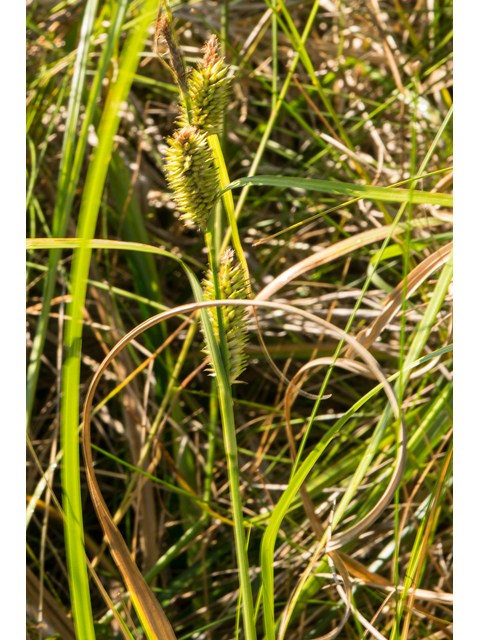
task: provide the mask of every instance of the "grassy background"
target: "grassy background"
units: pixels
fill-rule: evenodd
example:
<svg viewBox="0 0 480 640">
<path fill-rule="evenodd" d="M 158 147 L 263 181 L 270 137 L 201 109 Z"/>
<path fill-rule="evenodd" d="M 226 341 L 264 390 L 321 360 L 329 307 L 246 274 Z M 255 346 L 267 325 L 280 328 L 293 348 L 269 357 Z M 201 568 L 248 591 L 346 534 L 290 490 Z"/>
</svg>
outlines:
<svg viewBox="0 0 480 640">
<path fill-rule="evenodd" d="M 292 177 L 382 187 L 451 167 L 452 3 L 336 2 L 278 3 L 276 15 L 268 2 L 173 3 L 174 22 L 189 65 L 195 65 L 207 36 L 217 32 L 236 79 L 221 141 L 231 181 L 251 175 L 280 175 L 281 180 L 231 190 L 255 295 L 310 256 L 310 269 L 301 270 L 271 297 L 310 312 L 355 336 L 377 322 L 375 340 L 367 347 L 389 377 L 424 358 L 395 382 L 408 433 L 408 456 L 402 483 L 393 501 L 366 536 L 346 544 L 354 610 L 338 637 L 361 638 L 366 618 L 386 638 L 451 637 L 451 369 L 451 274 L 448 260 L 453 218 L 441 195 L 450 193 L 453 173 L 442 172 L 402 187 L 428 192 L 431 204 L 385 202 L 373 197 L 342 207 L 351 196 L 338 191 L 309 191 Z M 60 242 L 56 249 L 29 248 L 27 260 L 27 433 L 30 444 L 27 467 L 27 534 L 28 638 L 75 637 L 70 615 L 73 608 L 77 637 L 116 637 L 120 631 L 84 562 L 82 521 L 86 551 L 106 592 L 117 603 L 124 589 L 107 550 L 87 489 L 77 432 L 86 390 L 103 357 L 126 332 L 161 310 L 192 301 L 192 290 L 178 262 L 152 252 L 125 251 L 118 245 L 86 246 L 87 238 L 143 243 L 175 254 L 201 279 L 207 262 L 201 235 L 180 222 L 162 172 L 165 138 L 175 130 L 177 87 L 152 53 L 156 2 L 30 2 L 27 20 L 27 226 L 30 239 L 77 237 L 83 240 L 74 254 Z M 96 475 L 112 515 L 118 512 L 126 495 L 133 499 L 117 522 L 132 554 L 162 604 L 178 638 L 242 638 L 227 471 L 215 382 L 203 370 L 192 375 L 202 362 L 200 331 L 180 318 L 152 328 L 121 353 L 102 379 L 95 399 L 98 404 L 178 329 L 170 344 L 94 414 L 92 440 L 97 450 Z M 233 392 L 242 491 L 254 601 L 259 603 L 261 542 L 273 510 L 291 481 L 292 467 L 283 414 L 286 385 L 268 365 L 252 321 L 248 368 Z M 376 393 L 352 415 L 309 473 L 306 485 L 324 524 L 335 501 L 342 514 L 334 529 L 345 530 L 373 508 L 390 479 L 397 449 L 385 393 Z M 334 367 L 325 387 L 325 368 L 310 370 L 302 388 L 311 394 L 328 394 L 317 408 L 313 399 L 298 396 L 290 411 L 293 432 L 303 462 L 332 425 L 376 385 L 361 369 Z M 297 315 L 259 309 L 259 324 L 271 358 L 289 380 L 311 359 L 335 356 L 337 339 Z M 282 521 L 274 546 L 273 614 L 278 621 L 319 544 L 297 496 Z M 286 638 L 318 638 L 338 625 L 345 609 L 326 560 L 318 559 L 291 614 Z M 152 480 L 128 494 L 149 428 L 162 423 Z M 394 584 L 422 589 L 414 604 L 400 592 L 384 602 Z M 255 242 L 338 206 L 335 210 L 255 247 Z M 119 608 L 132 634 L 139 623 L 128 601 Z M 228 244 L 228 223 L 220 206 L 216 222 Z M 263 611 L 260 606 L 256 631 L 263 638 Z"/>
</svg>

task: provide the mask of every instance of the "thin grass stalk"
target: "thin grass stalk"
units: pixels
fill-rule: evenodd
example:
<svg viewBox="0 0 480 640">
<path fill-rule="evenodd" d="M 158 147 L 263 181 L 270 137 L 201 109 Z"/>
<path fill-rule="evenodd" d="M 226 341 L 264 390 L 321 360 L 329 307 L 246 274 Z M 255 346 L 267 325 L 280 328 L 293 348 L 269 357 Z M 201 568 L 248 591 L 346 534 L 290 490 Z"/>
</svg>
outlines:
<svg viewBox="0 0 480 640">
<path fill-rule="evenodd" d="M 274 112 L 276 108 L 276 104 L 278 97 L 278 18 L 276 9 L 272 6 L 272 22 L 271 26 L 272 38 L 272 89 L 271 112 Z"/>
<path fill-rule="evenodd" d="M 401 640 L 407 640 L 412 612 L 415 590 L 421 579 L 428 547 L 431 543 L 431 539 L 436 523 L 437 505 L 440 500 L 440 494 L 444 491 L 447 480 L 447 471 L 450 466 L 453 452 L 453 443 L 451 440 L 443 465 L 443 467 L 438 477 L 434 491 L 432 491 L 430 503 L 427 508 L 425 517 L 421 527 L 422 534 L 418 531 L 415 543 L 416 548 L 412 553 L 408 567 L 402 593 L 402 610 L 404 607 L 408 596 L 409 598 L 408 608 L 402 631 Z M 391 637 L 399 634 L 396 628 L 392 629 Z M 410 595 L 408 591 L 412 588 Z M 426 519 L 425 528 L 423 525 Z"/>
<path fill-rule="evenodd" d="M 297 51 L 292 61 L 292 63 L 275 105 L 275 109 L 271 113 L 264 132 L 248 174 L 249 177 L 255 174 L 262 158 L 269 138 L 283 102 L 300 57 L 300 53 Z M 315 0 L 300 41 L 304 44 L 308 37 L 318 10 L 320 0 Z M 242 190 L 236 205 L 234 215 L 237 220 L 242 210 L 250 187 L 247 184 Z M 230 241 L 230 235 L 233 231 L 229 228 L 225 235 L 222 245 L 222 252 L 226 249 Z"/>
<path fill-rule="evenodd" d="M 30 179 L 27 191 L 26 202 L 26 208 L 30 207 L 29 206 L 36 180 L 44 157 L 47 149 L 49 140 L 54 127 L 57 115 L 62 104 L 66 88 L 68 84 L 70 68 L 69 67 L 66 72 L 59 90 L 54 112 L 53 112 L 42 143 L 40 153 L 37 159 L 34 144 L 27 132 L 27 139 L 29 147 L 31 163 Z"/>
<path fill-rule="evenodd" d="M 402 370 L 405 356 L 405 351 L 407 338 L 406 334 L 407 316 L 406 318 L 407 304 L 407 281 L 411 259 L 410 255 L 411 247 L 411 234 L 410 223 L 412 219 L 413 209 L 413 205 L 410 200 L 407 205 L 407 223 L 409 226 L 404 235 L 404 241 L 400 245 L 402 249 L 403 285 L 400 324 L 400 337 L 399 370 Z M 394 534 L 395 546 L 393 557 L 393 579 L 395 587 L 399 587 L 400 573 L 399 561 L 400 549 L 400 540 L 398 536 L 399 510 L 399 493 L 397 490 L 395 500 L 395 530 Z M 416 132 L 417 116 L 416 118 L 418 93 L 416 90 L 414 98 L 414 105 L 410 127 L 411 142 L 410 159 L 410 175 L 416 175 L 416 161 L 417 141 Z M 395 617 L 396 621 L 395 626 L 398 624 L 399 616 L 399 605 L 398 592 L 395 595 Z M 399 402 L 403 403 L 403 395 L 405 388 L 402 384 L 399 388 Z M 409 186 L 412 193 L 416 182 L 412 182 Z"/>
<path fill-rule="evenodd" d="M 443 269 L 423 318 L 418 327 L 399 377 L 395 387 L 395 392 L 398 397 L 402 395 L 411 374 L 411 365 L 420 355 L 430 334 L 431 327 L 435 324 L 436 318 L 446 294 L 453 275 L 453 259 L 452 254 Z M 353 494 L 360 483 L 379 445 L 380 440 L 393 417 L 391 406 L 389 404 L 383 413 L 362 459 L 342 499 L 334 518 L 333 527 L 338 524 Z"/>
<path fill-rule="evenodd" d="M 62 444 L 64 452 L 62 471 L 62 485 L 64 498 L 66 555 L 72 599 L 74 624 L 79 637 L 86 640 L 95 639 L 83 543 L 82 505 L 80 487 L 78 439 L 79 398 L 82 315 L 85 299 L 91 252 L 87 241 L 93 237 L 109 160 L 113 146 L 113 139 L 120 121 L 119 111 L 121 103 L 126 100 L 139 59 L 138 54 L 143 46 L 143 37 L 150 20 L 150 12 L 156 4 L 156 0 L 145 0 L 142 18 L 130 33 L 124 48 L 116 82 L 111 86 L 99 129 L 99 143 L 88 171 L 79 221 L 78 235 L 82 244 L 74 253 L 71 278 L 73 300 L 67 312 L 71 319 L 66 324 L 65 339 L 66 355 L 62 384 Z"/>
<path fill-rule="evenodd" d="M 218 306 L 217 311 L 221 358 L 218 349 L 211 350 L 215 346 L 206 331 L 206 339 L 217 381 L 221 415 L 232 505 L 232 517 L 234 524 L 234 537 L 239 574 L 240 592 L 243 602 L 242 608 L 245 640 L 257 640 L 254 616 L 253 599 L 249 571 L 248 555 L 246 547 L 243 520 L 242 500 L 240 491 L 238 457 L 229 371 L 229 361 L 227 344 L 221 309 Z M 216 238 L 215 218 L 212 216 L 212 223 L 205 237 L 208 250 L 216 298 L 221 299 L 221 294 L 218 277 L 218 258 L 215 254 Z M 218 136 L 214 135 L 208 138 L 210 147 L 214 150 L 217 169 L 221 183 L 229 180 Z M 245 276 L 248 277 L 248 268 L 239 236 L 236 222 L 233 216 L 234 225 L 232 229 L 236 243 L 234 245 L 245 272 Z M 226 204 L 227 215 L 231 215 L 233 211 L 233 197 Z"/>
<path fill-rule="evenodd" d="M 401 371 L 409 371 L 409 365 L 419 357 L 428 337 L 428 326 L 433 326 L 437 314 L 441 306 L 451 279 L 453 264 L 452 265 L 452 254 L 443 269 L 441 277 L 437 284 L 434 293 L 416 333 L 403 367 Z M 349 485 L 336 511 L 333 523 L 333 528 L 338 524 L 353 494 L 363 478 L 386 428 L 392 417 L 391 407 L 387 406 L 377 426 L 360 464 Z M 444 120 L 418 171 L 419 176 L 423 173 L 430 158 L 454 110 L 451 109 Z M 395 387 L 395 391 L 401 398 L 410 374 L 405 373 L 398 381 Z M 449 280 L 446 284 L 442 278 Z M 416 182 L 412 182 L 413 189 Z"/>
<path fill-rule="evenodd" d="M 300 35 L 283 1 L 284 0 L 276 0 L 289 26 L 290 32 L 285 27 L 282 20 L 278 17 L 279 22 L 287 36 L 290 40 L 295 51 L 297 51 L 304 66 L 308 73 L 313 84 L 318 92 L 347 147 L 353 150 L 353 146 L 336 113 L 330 101 L 327 97 L 316 75 L 312 64 L 305 47 L 305 41 Z M 267 5 L 272 8 L 271 2 L 266 0 Z"/>
<path fill-rule="evenodd" d="M 223 0 L 221 8 L 221 22 L 220 37 L 221 55 L 224 59 L 226 57 L 229 33 L 229 0 Z M 221 144 L 222 148 L 225 152 L 227 143 L 227 133 L 226 124 L 227 118 L 226 109 L 224 109 L 223 116 L 223 123 L 221 137 L 222 135 Z M 219 240 L 224 236 L 220 231 Z M 218 253 L 220 253 L 220 245 L 217 248 Z"/>
</svg>

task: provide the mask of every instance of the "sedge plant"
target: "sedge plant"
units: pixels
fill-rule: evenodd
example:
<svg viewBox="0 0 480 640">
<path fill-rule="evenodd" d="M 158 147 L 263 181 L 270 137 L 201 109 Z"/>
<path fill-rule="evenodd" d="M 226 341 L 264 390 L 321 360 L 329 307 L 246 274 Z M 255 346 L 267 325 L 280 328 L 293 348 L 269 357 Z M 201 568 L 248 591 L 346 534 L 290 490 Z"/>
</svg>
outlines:
<svg viewBox="0 0 480 640">
<path fill-rule="evenodd" d="M 249 290 L 247 265 L 238 235 L 234 215 L 228 217 L 235 227 L 234 238 L 240 261 L 235 265 L 233 251 L 227 249 L 220 258 L 216 251 L 218 230 L 212 212 L 219 195 L 223 177 L 224 186 L 229 182 L 218 137 L 223 121 L 223 113 L 228 101 L 232 79 L 218 52 L 219 46 L 218 40 L 214 34 L 205 44 L 203 60 L 194 71 L 186 73 L 182 55 L 168 13 L 158 18 L 156 33 L 163 38 L 168 50 L 172 74 L 179 87 L 180 105 L 179 129 L 168 140 L 165 165 L 167 180 L 173 192 L 181 217 L 187 225 L 195 225 L 204 236 L 208 251 L 210 267 L 204 282 L 204 296 L 205 300 L 237 299 L 248 298 Z M 256 638 L 255 621 L 239 481 L 239 470 L 231 387 L 245 368 L 244 345 L 246 341 L 246 310 L 238 307 L 218 307 L 208 312 L 216 343 L 211 341 L 211 333 L 205 330 L 205 350 L 211 361 L 211 375 L 215 376 L 217 383 L 229 478 L 237 562 L 238 566 L 245 638 L 251 640 Z M 227 209 L 234 213 L 230 201 Z"/>
</svg>

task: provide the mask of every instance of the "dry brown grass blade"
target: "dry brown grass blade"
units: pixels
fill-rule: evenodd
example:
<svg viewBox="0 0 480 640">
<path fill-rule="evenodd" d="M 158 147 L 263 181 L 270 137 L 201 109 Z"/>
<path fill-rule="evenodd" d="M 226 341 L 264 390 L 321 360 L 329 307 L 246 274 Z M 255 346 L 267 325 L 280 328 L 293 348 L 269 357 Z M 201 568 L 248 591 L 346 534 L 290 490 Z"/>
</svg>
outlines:
<svg viewBox="0 0 480 640">
<path fill-rule="evenodd" d="M 91 449 L 90 418 L 94 387 L 92 383 L 85 402 L 83 437 L 83 448 L 88 486 L 95 509 L 111 551 L 112 556 L 130 593 L 140 619 L 149 638 L 157 640 L 177 640 L 172 628 L 159 603 L 145 581 L 137 566 L 130 556 L 130 552 L 120 532 L 114 523 L 111 515 L 101 493 L 94 471 Z"/>
<path fill-rule="evenodd" d="M 395 289 L 386 300 L 383 311 L 368 328 L 364 330 L 358 335 L 357 339 L 365 348 L 369 348 L 373 344 L 384 329 L 400 309 L 404 298 L 408 299 L 429 276 L 445 264 L 453 247 L 453 242 L 450 242 L 424 260 L 411 271 L 405 280 L 399 283 Z M 351 357 L 352 351 L 350 346 L 345 356 L 347 358 Z"/>
<path fill-rule="evenodd" d="M 61 608 L 53 596 L 45 589 L 43 589 L 43 617 L 45 621 L 55 632 L 59 634 L 63 640 L 76 640 L 75 632 L 73 622 Z M 40 593 L 40 583 L 38 579 L 31 569 L 26 565 L 26 588 L 27 596 L 35 609 L 38 606 Z"/>
<path fill-rule="evenodd" d="M 345 239 L 327 248 L 323 251 L 313 254 L 309 256 L 284 272 L 267 285 L 256 297 L 255 300 L 267 300 L 287 284 L 309 270 L 320 266 L 348 254 L 355 250 L 368 245 L 385 239 L 392 231 L 392 225 L 387 225 L 382 227 L 368 230 Z M 441 220 L 430 218 L 424 222 L 429 225 L 444 224 Z M 393 232 L 393 235 L 399 234 L 403 232 L 402 227 L 398 226 Z M 415 222 L 420 225 L 420 220 Z"/>
</svg>

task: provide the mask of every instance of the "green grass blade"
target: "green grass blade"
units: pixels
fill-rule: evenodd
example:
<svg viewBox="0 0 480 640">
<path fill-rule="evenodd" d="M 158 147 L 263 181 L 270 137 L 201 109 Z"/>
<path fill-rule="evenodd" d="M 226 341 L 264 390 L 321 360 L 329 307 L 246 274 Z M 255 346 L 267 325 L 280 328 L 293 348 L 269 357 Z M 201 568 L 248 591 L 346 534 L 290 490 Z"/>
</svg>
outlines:
<svg viewBox="0 0 480 640">
<path fill-rule="evenodd" d="M 111 85 L 98 133 L 99 142 L 88 170 L 79 222 L 78 233 L 81 243 L 74 256 L 71 279 L 73 300 L 67 312 L 71 319 L 66 324 L 65 338 L 66 358 L 63 373 L 62 387 L 63 391 L 62 408 L 62 444 L 64 451 L 62 474 L 65 514 L 65 537 L 70 585 L 72 595 L 73 615 L 77 633 L 80 638 L 87 640 L 94 638 L 87 570 L 84 557 L 83 542 L 82 508 L 80 488 L 78 440 L 77 434 L 79 410 L 80 357 L 81 353 L 82 317 L 85 298 L 91 251 L 85 243 L 93 236 L 115 134 L 120 121 L 120 105 L 127 97 L 139 60 L 138 54 L 142 50 L 144 34 L 150 22 L 149 11 L 153 10 L 156 0 L 145 1 L 143 18 L 130 33 L 126 42 L 121 59 L 116 82 Z"/>
<path fill-rule="evenodd" d="M 395 389 L 397 397 L 401 397 L 411 373 L 412 363 L 418 359 L 425 344 L 430 334 L 431 329 L 435 322 L 444 299 L 453 274 L 453 260 L 452 254 L 443 268 L 435 289 L 424 316 L 418 327 L 396 384 Z M 371 440 L 353 477 L 336 511 L 333 523 L 333 528 L 339 523 L 353 495 L 363 478 L 372 461 L 381 439 L 393 416 L 391 406 L 387 405 L 377 426 Z"/>
<path fill-rule="evenodd" d="M 384 187 L 376 187 L 304 178 L 295 178 L 284 176 L 253 176 L 239 179 L 234 181 L 227 186 L 224 192 L 231 189 L 255 185 L 279 187 L 285 189 L 290 188 L 327 193 L 352 197 L 356 197 L 387 202 L 411 202 L 415 204 L 427 204 L 448 207 L 453 206 L 453 196 L 449 194 L 414 191 Z"/>
<path fill-rule="evenodd" d="M 260 554 L 261 562 L 261 570 L 263 593 L 263 607 L 265 632 L 266 640 L 275 640 L 274 590 L 274 579 L 273 564 L 275 543 L 281 523 L 298 491 L 310 471 L 332 439 L 337 433 L 340 427 L 335 424 L 322 438 L 305 460 L 289 483 L 288 489 L 283 493 L 272 514 L 267 528 L 262 538 Z"/>
<path fill-rule="evenodd" d="M 253 161 L 249 171 L 249 176 L 253 176 L 257 170 L 272 132 L 286 94 L 300 57 L 300 53 L 297 51 L 294 57 L 290 68 L 277 100 L 275 102 L 275 108 L 271 113 L 263 134 Z M 311 10 L 301 38 L 301 42 L 305 43 L 310 32 L 319 7 L 319 0 L 315 0 Z M 235 209 L 235 217 L 238 219 L 246 199 L 250 185 L 246 184 L 242 190 Z M 221 249 L 225 249 L 228 243 L 230 232 L 228 232 L 225 238 Z"/>
<path fill-rule="evenodd" d="M 89 126 L 92 120 L 98 94 L 109 63 L 114 43 L 118 38 L 126 0 L 119 3 L 117 10 L 104 51 L 101 64 L 92 87 L 79 140 L 76 148 L 75 142 L 81 103 L 81 97 L 84 89 L 89 49 L 89 44 L 94 22 L 98 0 L 89 0 L 85 10 L 70 93 L 66 126 L 63 142 L 56 201 L 53 219 L 53 235 L 61 237 L 65 235 L 74 195 L 83 161 L 87 140 Z M 44 285 L 42 310 L 33 342 L 27 371 L 26 404 L 27 428 L 30 421 L 42 354 L 44 346 L 50 309 L 50 303 L 54 292 L 58 266 L 61 253 L 53 250 L 49 256 L 49 270 Z"/>
</svg>

